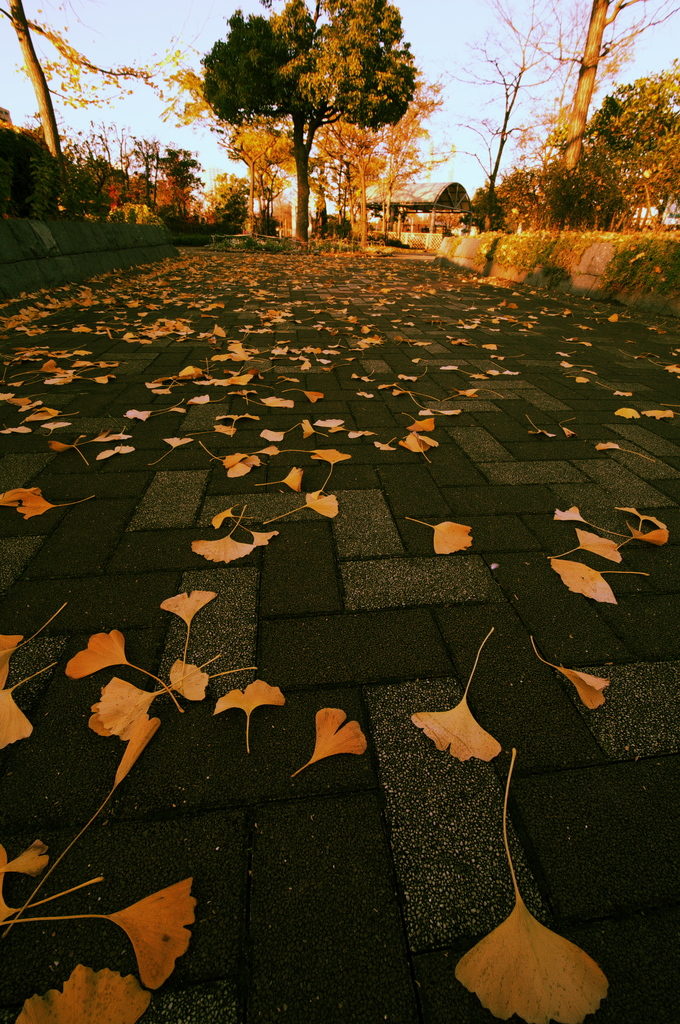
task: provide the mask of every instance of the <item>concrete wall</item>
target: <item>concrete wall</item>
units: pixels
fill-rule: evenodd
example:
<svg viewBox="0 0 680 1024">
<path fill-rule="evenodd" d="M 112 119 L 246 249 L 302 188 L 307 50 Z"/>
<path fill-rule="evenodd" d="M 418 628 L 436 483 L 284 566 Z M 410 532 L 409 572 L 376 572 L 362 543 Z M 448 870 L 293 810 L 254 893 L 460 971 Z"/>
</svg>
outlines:
<svg viewBox="0 0 680 1024">
<path fill-rule="evenodd" d="M 484 261 L 478 253 L 484 241 L 480 237 L 450 238 L 445 239 L 439 251 L 438 260 L 450 262 L 486 277 L 494 277 L 518 283 L 525 283 L 533 287 L 548 287 L 561 292 L 583 295 L 596 299 L 615 300 L 627 305 L 644 309 L 660 314 L 680 317 L 680 296 L 633 292 L 618 292 L 602 286 L 602 276 L 614 252 L 613 244 L 606 242 L 599 242 L 587 247 L 578 263 L 571 267 L 567 276 L 557 283 L 540 266 L 528 271 L 502 265 L 492 260 Z"/>
<path fill-rule="evenodd" d="M 43 221 L 23 219 L 0 219 L 0 299 L 12 298 L 23 293 L 84 280 L 103 273 L 152 262 L 177 254 L 166 229 L 158 226 L 95 222 Z"/>
</svg>

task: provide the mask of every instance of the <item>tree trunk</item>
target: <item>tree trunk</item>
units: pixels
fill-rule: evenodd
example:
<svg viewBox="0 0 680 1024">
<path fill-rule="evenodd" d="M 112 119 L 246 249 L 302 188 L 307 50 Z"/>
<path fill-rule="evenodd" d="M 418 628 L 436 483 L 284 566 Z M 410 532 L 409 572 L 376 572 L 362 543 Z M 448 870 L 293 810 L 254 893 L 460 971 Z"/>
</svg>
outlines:
<svg viewBox="0 0 680 1024">
<path fill-rule="evenodd" d="M 569 128 L 564 158 L 565 167 L 572 171 L 578 164 L 582 151 L 583 139 L 590 103 L 594 88 L 598 64 L 600 59 L 603 35 L 607 22 L 607 14 L 610 0 L 593 0 L 588 34 L 569 122 Z"/>
<path fill-rule="evenodd" d="M 34 49 L 26 17 L 21 0 L 10 0 L 9 4 L 12 23 L 20 44 L 26 70 L 33 86 L 38 104 L 40 117 L 47 146 L 53 157 L 57 160 L 62 178 L 65 170 L 53 105 L 45 77 Z"/>
<path fill-rule="evenodd" d="M 366 170 L 364 161 L 360 158 L 358 162 L 360 194 L 360 236 L 362 249 L 367 246 L 367 231 L 368 227 L 367 222 L 366 187 Z"/>
<path fill-rule="evenodd" d="M 306 243 L 308 239 L 309 199 L 310 192 L 309 183 L 309 147 L 305 141 L 304 121 L 301 117 L 293 116 L 293 144 L 297 183 L 296 222 L 295 236 L 298 240 Z"/>
<path fill-rule="evenodd" d="M 247 229 L 247 234 L 253 236 L 255 227 L 254 210 L 255 184 L 255 160 L 253 159 L 247 163 L 249 174 L 249 187 L 248 206 Z"/>
</svg>

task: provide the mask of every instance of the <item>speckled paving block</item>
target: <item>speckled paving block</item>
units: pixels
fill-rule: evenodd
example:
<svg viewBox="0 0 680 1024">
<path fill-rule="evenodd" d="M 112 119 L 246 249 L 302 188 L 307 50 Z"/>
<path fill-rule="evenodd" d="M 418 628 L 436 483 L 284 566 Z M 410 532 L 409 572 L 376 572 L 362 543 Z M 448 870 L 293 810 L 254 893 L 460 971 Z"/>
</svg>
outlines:
<svg viewBox="0 0 680 1024">
<path fill-rule="evenodd" d="M 605 917 L 613 912 L 674 904 L 680 896 L 680 877 L 677 871 L 677 852 L 680 841 L 680 822 L 676 811 L 680 797 L 680 756 L 675 756 L 546 774 L 513 779 L 514 800 L 546 880 L 551 900 L 559 916 L 580 918 Z"/>
<path fill-rule="evenodd" d="M 411 714 L 424 711 L 444 711 L 457 705 L 464 690 L 453 678 L 442 678 L 367 689 L 366 694 L 373 726 L 382 785 L 386 795 L 392 847 L 401 886 L 405 894 L 405 913 L 410 945 L 414 951 L 449 943 L 497 926 L 513 907 L 512 887 L 502 839 L 503 788 L 492 765 L 473 759 L 462 763 L 445 751 L 439 751 L 425 733 L 411 722 Z M 512 853 L 526 903 L 546 921 L 545 910 L 515 837 L 511 830 Z"/>
<path fill-rule="evenodd" d="M 5 538 L 2 541 L 2 558 L 0 562 L 0 591 L 7 589 L 21 573 L 36 553 L 43 542 L 43 538 L 39 537 L 26 536 L 22 537 Z"/>
<path fill-rule="evenodd" d="M 335 799 L 298 801 L 278 806 L 266 805 L 257 811 L 253 854 L 249 936 L 253 979 L 247 1020 L 268 1023 L 279 1018 L 299 1022 L 372 1024 L 386 1018 L 395 1024 L 417 1024 L 418 1016 L 382 825 L 380 806 L 374 795 L 351 795 Z"/>
<path fill-rule="evenodd" d="M 339 493 L 339 502 L 343 513 L 331 521 L 339 558 L 381 557 L 403 553 L 403 546 L 382 492 L 376 489 L 369 489 L 358 491 L 344 491 Z"/>
<path fill-rule="evenodd" d="M 145 1024 L 205 1024 L 240 1024 L 240 1008 L 237 987 L 234 981 L 218 981 L 196 985 L 181 989 L 171 989 L 167 983 L 161 991 L 153 993 L 153 997 L 149 1007 L 145 1012 Z"/>
<path fill-rule="evenodd" d="M 514 457 L 486 430 L 481 427 L 448 427 L 447 431 L 457 444 L 475 461 L 493 462 L 514 461 Z"/>
<path fill-rule="evenodd" d="M 258 570 L 251 568 L 225 565 L 219 568 L 214 567 L 188 571 L 182 574 L 179 593 L 189 593 L 194 590 L 211 591 L 217 595 L 196 614 L 191 625 L 190 643 L 187 661 L 199 666 L 220 652 L 222 656 L 205 671 L 214 672 L 254 664 L 257 613 Z M 161 664 L 162 673 L 167 674 L 172 663 L 183 655 L 186 632 L 185 623 L 175 613 L 160 611 L 170 628 Z M 233 688 L 237 681 L 234 676 L 224 676 L 211 682 L 211 694 L 219 696 Z M 170 598 L 175 594 L 168 593 L 165 597 Z"/>
<path fill-rule="evenodd" d="M 639 662 L 615 666 L 579 667 L 580 671 L 610 679 L 610 685 L 602 692 L 606 702 L 598 709 L 588 710 L 578 698 L 575 689 L 572 697 L 585 722 L 602 749 L 610 758 L 630 759 L 680 753 L 680 661 L 664 662 Z"/>
<path fill-rule="evenodd" d="M 680 446 L 636 424 L 625 424 L 614 423 L 608 424 L 608 428 L 627 440 L 639 445 L 645 450 L 654 455 L 680 457 Z"/>
<path fill-rule="evenodd" d="M 569 412 L 570 407 L 557 399 L 537 389 L 526 390 L 522 395 L 522 398 L 541 411 Z"/>
<path fill-rule="evenodd" d="M 5 455 L 0 462 L 0 492 L 26 486 L 54 457 L 53 453 L 43 454 L 19 454 L 11 453 Z"/>
<path fill-rule="evenodd" d="M 341 570 L 345 591 L 345 605 L 350 610 L 455 603 L 469 601 L 504 601 L 503 597 L 484 561 L 478 555 L 452 555 L 429 558 L 398 558 L 342 563 Z"/>
<path fill-rule="evenodd" d="M 586 480 L 583 474 L 568 462 L 560 461 L 535 461 L 514 464 L 502 463 L 479 463 L 479 468 L 487 477 L 492 484 L 524 484 L 572 481 L 579 482 Z"/>
<path fill-rule="evenodd" d="M 360 364 L 365 375 L 382 374 L 394 374 L 395 372 L 385 360 L 381 359 L 363 359 Z"/>
<path fill-rule="evenodd" d="M 576 466 L 610 493 L 614 504 L 639 506 L 643 508 L 650 507 L 675 506 L 675 501 L 649 485 L 619 464 L 610 460 L 603 461 L 593 460 L 576 460 Z"/>
<path fill-rule="evenodd" d="M 158 471 L 143 498 L 127 529 L 133 530 L 166 527 L 192 526 L 207 482 L 208 472 L 200 470 L 189 471 Z"/>
</svg>

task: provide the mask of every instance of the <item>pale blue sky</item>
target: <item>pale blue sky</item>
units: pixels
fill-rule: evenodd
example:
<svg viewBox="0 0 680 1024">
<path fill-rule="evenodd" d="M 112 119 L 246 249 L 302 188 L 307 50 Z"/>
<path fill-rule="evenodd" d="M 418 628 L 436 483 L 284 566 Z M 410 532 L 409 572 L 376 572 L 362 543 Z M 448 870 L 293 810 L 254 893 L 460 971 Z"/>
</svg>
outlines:
<svg viewBox="0 0 680 1024">
<path fill-rule="evenodd" d="M 23 0 L 28 18 L 43 20 L 60 29 L 66 28 L 69 41 L 101 67 L 149 62 L 175 47 L 199 52 L 187 57 L 198 68 L 200 58 L 225 31 L 225 21 L 239 6 L 247 13 L 266 13 L 258 0 L 244 0 L 240 3 L 221 0 L 71 0 L 66 8 L 59 9 L 56 0 Z M 445 85 L 445 105 L 433 125 L 433 141 L 440 146 L 456 145 L 458 153 L 454 160 L 435 169 L 434 180 L 459 179 L 471 193 L 484 181 L 477 162 L 462 151 L 475 149 L 475 136 L 455 126 L 469 116 L 480 116 L 485 96 L 478 90 L 458 84 L 451 76 L 463 73 L 469 58 L 467 47 L 493 26 L 493 19 L 485 3 L 456 0 L 402 0 L 396 5 L 401 9 L 405 40 L 410 42 L 419 67 L 429 79 L 441 78 Z M 87 130 L 90 121 L 115 123 L 137 135 L 159 138 L 165 144 L 173 143 L 196 152 L 204 168 L 214 168 L 246 173 L 241 166 L 230 166 L 209 132 L 176 127 L 173 121 L 161 121 L 162 104 L 146 86 L 136 86 L 132 96 L 117 97 L 110 108 L 73 110 L 56 97 L 55 103 L 61 122 L 72 129 Z M 21 124 L 37 109 L 31 87 L 23 73 L 16 70 L 20 63 L 20 50 L 7 18 L 0 17 L 0 105 L 10 109 L 14 123 Z M 669 66 L 676 54 L 680 15 L 671 22 L 650 31 L 640 39 L 634 61 L 625 67 L 620 78 L 626 82 Z M 51 56 L 50 47 L 41 46 L 41 50 Z"/>
</svg>

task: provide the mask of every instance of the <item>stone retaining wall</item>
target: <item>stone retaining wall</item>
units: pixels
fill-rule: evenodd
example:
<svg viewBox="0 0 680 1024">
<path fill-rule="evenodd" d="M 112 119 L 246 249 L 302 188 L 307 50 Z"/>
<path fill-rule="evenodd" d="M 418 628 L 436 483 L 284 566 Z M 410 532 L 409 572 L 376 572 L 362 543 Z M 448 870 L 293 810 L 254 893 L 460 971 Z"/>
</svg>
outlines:
<svg viewBox="0 0 680 1024">
<path fill-rule="evenodd" d="M 614 291 L 601 285 L 602 276 L 614 253 L 614 246 L 608 242 L 599 242 L 587 247 L 578 263 L 571 267 L 567 276 L 556 282 L 553 275 L 539 266 L 527 271 L 498 263 L 492 259 L 483 261 L 478 254 L 484 240 L 478 237 L 457 238 L 451 237 L 444 240 L 440 249 L 437 261 L 452 262 L 477 274 L 527 284 L 534 287 L 549 287 L 559 291 L 587 296 L 595 299 L 612 300 L 661 314 L 680 317 L 680 297 L 676 295 L 659 295 L 640 291 L 630 292 Z"/>
<path fill-rule="evenodd" d="M 118 270 L 178 255 L 167 230 L 161 226 L 93 222 L 45 221 L 22 219 L 2 219 L 0 223 L 0 299 L 12 298 L 23 293 L 83 280 L 110 271 Z"/>
</svg>

